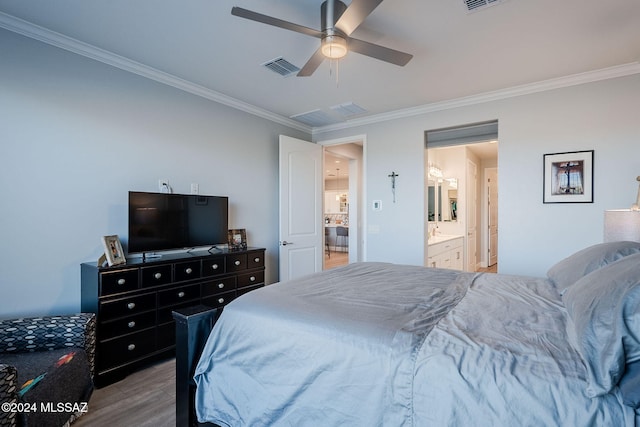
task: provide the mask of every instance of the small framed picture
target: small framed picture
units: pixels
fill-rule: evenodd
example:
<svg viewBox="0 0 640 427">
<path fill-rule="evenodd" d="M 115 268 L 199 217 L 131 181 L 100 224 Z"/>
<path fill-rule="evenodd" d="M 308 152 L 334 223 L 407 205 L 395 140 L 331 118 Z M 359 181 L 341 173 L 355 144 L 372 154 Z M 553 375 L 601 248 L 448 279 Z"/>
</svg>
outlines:
<svg viewBox="0 0 640 427">
<path fill-rule="evenodd" d="M 102 236 L 102 242 L 104 247 L 106 260 L 109 266 L 111 266 L 125 263 L 126 261 L 122 247 L 121 243 L 117 235 L 113 235 L 109 236 Z"/>
<path fill-rule="evenodd" d="M 593 203 L 593 190 L 594 150 L 548 154 L 543 155 L 543 203 Z"/>
<path fill-rule="evenodd" d="M 247 248 L 246 229 L 229 229 L 228 232 L 228 244 L 229 250 L 246 250 Z"/>
</svg>

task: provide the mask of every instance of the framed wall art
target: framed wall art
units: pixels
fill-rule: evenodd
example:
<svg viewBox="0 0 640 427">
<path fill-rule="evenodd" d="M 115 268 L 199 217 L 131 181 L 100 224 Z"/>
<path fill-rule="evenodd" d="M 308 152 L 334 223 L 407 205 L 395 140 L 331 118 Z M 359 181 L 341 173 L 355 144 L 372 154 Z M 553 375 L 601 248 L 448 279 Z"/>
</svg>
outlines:
<svg viewBox="0 0 640 427">
<path fill-rule="evenodd" d="M 581 151 L 547 154 L 543 154 L 543 203 L 593 203 L 594 157 L 594 150 Z"/>
</svg>

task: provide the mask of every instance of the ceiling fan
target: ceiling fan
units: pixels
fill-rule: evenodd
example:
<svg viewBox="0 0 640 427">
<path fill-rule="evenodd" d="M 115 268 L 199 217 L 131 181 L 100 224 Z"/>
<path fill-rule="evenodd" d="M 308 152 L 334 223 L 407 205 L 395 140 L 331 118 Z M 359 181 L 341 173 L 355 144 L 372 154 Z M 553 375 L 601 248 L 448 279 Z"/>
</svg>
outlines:
<svg viewBox="0 0 640 427">
<path fill-rule="evenodd" d="M 236 16 L 293 31 L 321 39 L 321 45 L 297 74 L 297 76 L 311 76 L 325 58 L 336 59 L 344 57 L 349 50 L 380 60 L 401 66 L 406 65 L 411 59 L 413 55 L 357 39 L 349 36 L 383 0 L 353 0 L 348 7 L 341 0 L 325 0 L 321 6 L 321 31 L 238 7 L 233 7 L 231 13 Z"/>
</svg>

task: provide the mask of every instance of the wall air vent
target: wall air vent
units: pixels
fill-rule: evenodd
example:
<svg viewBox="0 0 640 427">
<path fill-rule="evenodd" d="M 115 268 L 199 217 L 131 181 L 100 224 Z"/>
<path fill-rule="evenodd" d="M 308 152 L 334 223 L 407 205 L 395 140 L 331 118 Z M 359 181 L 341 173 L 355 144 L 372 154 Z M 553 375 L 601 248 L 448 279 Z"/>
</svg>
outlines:
<svg viewBox="0 0 640 427">
<path fill-rule="evenodd" d="M 288 61 L 280 57 L 269 61 L 261 65 L 280 75 L 286 77 L 296 73 L 301 69 Z"/>
<path fill-rule="evenodd" d="M 468 12 L 472 12 L 483 9 L 487 7 L 495 5 L 504 1 L 505 0 L 463 0 Z"/>
<path fill-rule="evenodd" d="M 337 123 L 340 122 L 325 112 L 319 109 L 312 111 L 291 116 L 290 118 L 297 121 L 301 122 L 313 127 L 319 127 Z"/>
</svg>

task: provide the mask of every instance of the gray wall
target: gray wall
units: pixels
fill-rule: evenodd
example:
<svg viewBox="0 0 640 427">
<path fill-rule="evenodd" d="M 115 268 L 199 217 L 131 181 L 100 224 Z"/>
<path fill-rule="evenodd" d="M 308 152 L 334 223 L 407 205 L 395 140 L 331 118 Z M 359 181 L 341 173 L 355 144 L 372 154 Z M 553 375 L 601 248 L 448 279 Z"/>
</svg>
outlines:
<svg viewBox="0 0 640 427">
<path fill-rule="evenodd" d="M 278 240 L 277 142 L 279 133 L 308 140 L 308 135 L 0 29 L 0 123 L 2 203 L 0 207 L 0 317 L 79 311 L 80 291 L 79 263 L 96 260 L 101 253 L 100 236 L 111 234 L 126 236 L 126 199 L 128 190 L 157 191 L 158 178 L 167 178 L 176 192 L 189 192 L 192 181 L 200 185 L 200 194 L 229 195 L 231 202 L 231 227 L 247 229 L 250 245 L 267 247 L 267 281 L 276 281 Z M 640 126 L 637 121 L 640 106 L 640 75 L 634 75 L 465 107 L 455 108 L 315 135 L 317 141 L 354 137 L 364 140 L 365 191 L 364 236 L 366 259 L 422 265 L 424 256 L 424 130 L 499 119 L 500 272 L 543 276 L 551 263 L 585 246 L 602 241 L 603 210 L 630 206 L 637 192 L 636 176 L 640 174 Z M 542 157 L 544 153 L 595 149 L 595 203 L 542 205 Z M 390 171 L 398 172 L 396 204 L 391 201 Z M 383 211 L 372 212 L 371 201 L 383 200 Z"/>
<path fill-rule="evenodd" d="M 424 131 L 494 120 L 499 120 L 499 147 L 498 151 L 499 187 L 499 272 L 543 276 L 553 263 L 583 247 L 602 241 L 604 209 L 629 208 L 636 197 L 638 185 L 635 179 L 640 173 L 640 74 L 473 105 L 443 110 L 346 129 L 314 134 L 314 140 L 320 141 L 365 134 L 366 219 L 365 242 L 367 259 L 422 265 L 424 253 Z M 595 150 L 595 194 L 593 204 L 542 204 L 543 154 L 585 150 Z M 393 170 L 400 175 L 397 179 L 397 202 L 393 204 L 389 176 Z M 382 200 L 383 211 L 371 211 L 372 200 Z"/>
<path fill-rule="evenodd" d="M 199 183 L 200 194 L 227 195 L 230 199 L 230 227 L 247 229 L 249 245 L 267 247 L 267 281 L 277 281 L 278 221 L 278 134 L 307 139 L 311 137 L 303 133 L 18 35 L 0 29 L 0 121 L 2 201 L 0 207 L 0 319 L 20 315 L 41 315 L 80 311 L 80 263 L 94 261 L 102 254 L 100 236 L 118 234 L 126 244 L 127 228 L 127 194 L 129 190 L 158 191 L 158 179 L 167 178 L 176 193 L 190 193 L 190 183 Z"/>
</svg>

